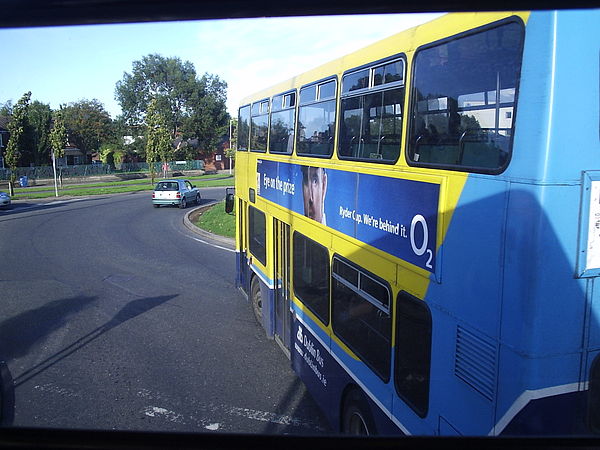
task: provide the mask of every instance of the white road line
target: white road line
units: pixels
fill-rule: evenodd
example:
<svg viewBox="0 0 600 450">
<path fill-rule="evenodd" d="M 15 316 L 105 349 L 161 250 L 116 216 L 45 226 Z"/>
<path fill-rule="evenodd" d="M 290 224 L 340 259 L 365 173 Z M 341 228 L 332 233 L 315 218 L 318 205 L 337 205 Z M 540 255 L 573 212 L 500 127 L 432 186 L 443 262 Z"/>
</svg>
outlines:
<svg viewBox="0 0 600 450">
<path fill-rule="evenodd" d="M 160 416 L 166 418 L 168 421 L 177 423 L 186 424 L 182 415 L 166 409 L 160 407 L 150 406 L 145 409 L 144 412 L 145 415 L 151 417 L 158 417 Z"/>
<path fill-rule="evenodd" d="M 251 420 L 270 423 L 280 425 L 288 425 L 322 431 L 326 430 L 311 421 L 301 419 L 288 415 L 283 415 L 270 412 L 246 408 L 223 405 L 207 404 L 209 405 L 202 405 L 195 409 L 204 411 L 212 416 L 221 415 L 236 416 Z M 151 417 L 162 417 L 172 422 L 185 423 L 182 415 L 172 411 L 154 406 L 150 406 L 144 409 L 144 414 Z M 223 428 L 223 424 L 206 419 L 201 419 L 190 415 L 189 420 L 202 426 L 206 429 L 214 431 Z M 144 389 L 137 392 L 137 396 L 149 400 L 169 401 L 163 395 Z"/>
<path fill-rule="evenodd" d="M 220 249 L 230 252 L 235 253 L 235 250 L 218 245 L 208 241 L 206 241 L 196 237 L 188 235 L 188 234 L 181 232 L 183 235 L 198 242 Z"/>
</svg>

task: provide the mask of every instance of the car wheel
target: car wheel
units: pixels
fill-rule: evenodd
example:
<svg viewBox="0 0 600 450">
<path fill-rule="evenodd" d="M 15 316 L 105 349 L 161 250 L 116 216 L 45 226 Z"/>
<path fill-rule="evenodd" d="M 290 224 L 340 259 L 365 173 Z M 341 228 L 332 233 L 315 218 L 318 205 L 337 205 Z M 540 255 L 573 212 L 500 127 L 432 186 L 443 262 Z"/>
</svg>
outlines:
<svg viewBox="0 0 600 450">
<path fill-rule="evenodd" d="M 375 428 L 371 418 L 367 403 L 362 393 L 358 389 L 354 389 L 349 392 L 344 401 L 342 415 L 341 431 L 346 434 L 353 435 L 364 436 L 375 435 Z"/>
<path fill-rule="evenodd" d="M 187 205 L 187 203 L 185 197 L 182 197 L 180 203 L 179 207 L 182 209 L 185 209 Z"/>
<path fill-rule="evenodd" d="M 160 205 L 156 204 L 152 205 L 155 207 L 153 208 L 159 208 Z"/>
<path fill-rule="evenodd" d="M 199 205 L 201 200 L 201 197 L 199 193 L 196 195 L 196 199 L 195 200 L 197 205 Z"/>
<path fill-rule="evenodd" d="M 251 296 L 252 306 L 255 317 L 258 322 L 262 327 L 262 318 L 263 314 L 262 309 L 262 297 L 260 287 L 260 282 L 257 276 L 253 276 L 251 283 Z"/>
</svg>

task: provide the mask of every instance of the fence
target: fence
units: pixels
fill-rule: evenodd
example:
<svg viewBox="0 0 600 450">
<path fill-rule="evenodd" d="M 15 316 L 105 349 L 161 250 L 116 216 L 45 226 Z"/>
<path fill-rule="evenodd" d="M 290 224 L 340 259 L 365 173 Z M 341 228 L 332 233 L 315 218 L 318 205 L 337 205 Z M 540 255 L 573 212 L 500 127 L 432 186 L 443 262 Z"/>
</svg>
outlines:
<svg viewBox="0 0 600 450">
<path fill-rule="evenodd" d="M 113 166 L 106 164 L 76 165 L 76 166 L 57 167 L 57 175 L 61 175 L 63 179 L 78 178 L 93 176 L 116 174 L 142 172 L 149 172 L 149 163 L 141 162 L 139 163 L 118 163 Z M 41 166 L 39 167 L 20 167 L 15 170 L 16 178 L 25 176 L 32 180 L 54 178 L 52 166 Z M 201 160 L 193 160 L 189 161 L 176 161 L 168 163 L 171 171 L 197 170 L 203 170 L 205 163 Z M 9 180 L 11 172 L 10 169 L 4 169 L 0 168 L 0 180 Z M 155 164 L 155 173 L 162 173 L 162 163 L 159 162 Z"/>
</svg>

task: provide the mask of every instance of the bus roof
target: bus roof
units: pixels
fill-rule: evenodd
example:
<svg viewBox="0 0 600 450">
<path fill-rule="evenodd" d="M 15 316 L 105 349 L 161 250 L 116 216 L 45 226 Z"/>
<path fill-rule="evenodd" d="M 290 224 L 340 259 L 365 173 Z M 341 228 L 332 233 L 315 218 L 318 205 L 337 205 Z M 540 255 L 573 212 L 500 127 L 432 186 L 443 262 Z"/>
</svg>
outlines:
<svg viewBox="0 0 600 450">
<path fill-rule="evenodd" d="M 476 12 L 474 13 L 451 13 L 412 28 L 400 32 L 376 42 L 354 52 L 345 55 L 300 74 L 294 77 L 244 97 L 240 103 L 240 107 L 305 85 L 334 75 L 340 76 L 346 71 L 395 54 L 411 53 L 420 46 L 443 38 L 452 35 L 512 16 L 518 16 L 526 22 L 529 13 L 521 12 Z"/>
</svg>

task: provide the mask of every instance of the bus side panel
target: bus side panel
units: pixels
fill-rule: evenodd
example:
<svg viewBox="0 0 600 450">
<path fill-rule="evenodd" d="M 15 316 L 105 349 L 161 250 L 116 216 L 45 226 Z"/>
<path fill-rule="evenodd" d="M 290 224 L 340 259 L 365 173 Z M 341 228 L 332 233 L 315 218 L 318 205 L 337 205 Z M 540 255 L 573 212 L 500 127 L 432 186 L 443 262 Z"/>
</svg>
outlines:
<svg viewBox="0 0 600 450">
<path fill-rule="evenodd" d="M 293 310 L 290 343 L 291 363 L 294 370 L 304 383 L 313 398 L 325 414 L 334 431 L 339 431 L 339 411 L 337 405 L 333 405 L 333 399 L 341 396 L 340 380 L 346 376 L 341 368 L 331 356 L 329 351 L 330 339 L 326 332 L 316 325 L 312 319 L 293 303 Z"/>
<path fill-rule="evenodd" d="M 291 353 L 292 367 L 305 384 L 311 395 L 325 414 L 334 432 L 340 430 L 341 418 L 344 395 L 350 389 L 359 389 L 367 403 L 369 407 L 369 411 L 375 425 L 375 434 L 382 435 L 396 435 L 402 433 L 397 425 L 393 423 L 389 417 L 389 405 L 384 406 L 385 410 L 372 399 L 365 391 L 363 386 L 357 382 L 341 364 L 342 360 L 329 351 L 330 339 L 324 331 L 313 333 L 315 326 L 314 322 L 298 308 L 294 308 L 291 342 Z M 375 377 L 367 367 L 357 361 L 357 365 L 362 366 L 364 374 L 369 372 L 369 376 L 359 376 L 360 380 Z M 383 389 L 389 398 L 390 385 L 384 385 Z M 385 397 L 379 392 L 375 392 L 378 398 Z M 346 353 L 341 350 L 338 354 Z M 383 383 L 376 383 L 382 387 Z"/>
<path fill-rule="evenodd" d="M 430 306 L 433 320 L 431 370 L 429 425 L 434 429 L 438 429 L 440 423 L 447 424 L 463 435 L 486 435 L 493 426 L 496 390 L 498 339 L 500 324 L 500 305 L 502 282 L 503 248 L 508 190 L 509 184 L 491 176 L 471 175 L 466 182 L 457 205 L 445 205 L 449 209 L 454 208 L 453 216 L 443 243 L 442 279 L 440 284 L 431 281 L 425 299 Z"/>
<path fill-rule="evenodd" d="M 575 277 L 578 246 L 581 186 L 539 186 L 522 184 L 511 191 L 508 214 L 504 292 L 503 291 L 501 367 L 496 433 L 501 432 L 529 401 L 573 392 L 581 389 L 580 382 L 586 381 L 587 375 L 581 374 L 583 351 L 585 314 L 587 303 L 585 281 Z M 552 410 L 567 416 L 575 415 L 575 411 L 548 409 L 545 433 L 556 433 L 557 429 L 551 425 Z M 530 432 L 540 432 L 540 417 L 531 417 Z"/>
</svg>

